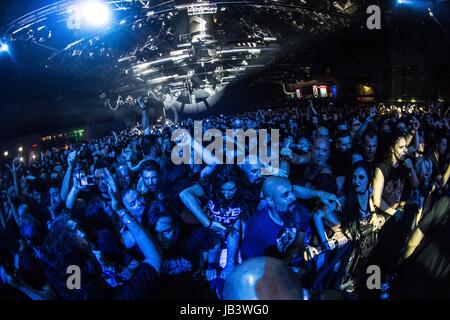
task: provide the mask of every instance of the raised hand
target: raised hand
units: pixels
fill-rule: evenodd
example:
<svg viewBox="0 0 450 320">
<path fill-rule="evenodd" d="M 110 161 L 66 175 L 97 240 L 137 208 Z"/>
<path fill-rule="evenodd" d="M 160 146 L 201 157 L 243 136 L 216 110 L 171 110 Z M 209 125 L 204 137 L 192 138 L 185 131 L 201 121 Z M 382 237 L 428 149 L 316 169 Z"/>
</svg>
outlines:
<svg viewBox="0 0 450 320">
<path fill-rule="evenodd" d="M 114 178 L 113 177 L 108 168 L 105 168 L 103 174 L 104 178 L 109 190 L 107 191 L 112 191 L 113 193 L 117 193 L 118 191 L 117 185 Z"/>
<path fill-rule="evenodd" d="M 187 132 L 182 132 L 182 133 L 177 135 L 177 136 L 174 140 L 174 142 L 178 145 L 182 147 L 191 145 L 192 138 L 190 134 Z"/>
<path fill-rule="evenodd" d="M 122 150 L 122 153 L 124 157 L 127 162 L 131 161 L 132 155 L 132 150 L 128 148 L 126 148 Z"/>
<path fill-rule="evenodd" d="M 418 118 L 413 117 L 411 120 L 411 125 L 413 129 L 417 131 L 420 127 L 420 122 L 416 119 Z"/>
<path fill-rule="evenodd" d="M 412 170 L 413 168 L 413 163 L 411 159 L 410 158 L 406 158 L 403 162 L 405 166 L 408 170 Z"/>
<path fill-rule="evenodd" d="M 143 100 L 142 96 L 139 96 L 136 101 L 137 101 L 138 106 L 143 110 L 147 109 L 146 108 L 146 104 L 145 106 L 144 99 Z"/>
<path fill-rule="evenodd" d="M 375 106 L 372 106 L 369 111 L 369 115 L 370 119 L 371 119 L 375 118 L 377 114 L 377 110 Z"/>
<path fill-rule="evenodd" d="M 293 157 L 293 152 L 289 147 L 285 147 L 281 150 L 280 154 L 285 157 L 289 159 L 292 159 Z"/>
<path fill-rule="evenodd" d="M 81 172 L 77 172 L 79 173 L 74 174 L 72 180 L 73 186 L 76 190 L 81 191 L 83 191 L 87 189 L 87 186 L 85 186 L 81 185 L 81 180 L 84 175 L 85 174 Z"/>
<path fill-rule="evenodd" d="M 321 202 L 326 205 L 328 206 L 334 204 L 336 204 L 340 209 L 341 205 L 341 204 L 336 196 L 336 195 L 324 191 L 320 191 L 318 195 Z"/>
<path fill-rule="evenodd" d="M 78 155 L 78 152 L 76 151 L 73 151 L 69 152 L 67 160 L 68 162 L 68 166 L 71 167 L 76 163 Z"/>
</svg>

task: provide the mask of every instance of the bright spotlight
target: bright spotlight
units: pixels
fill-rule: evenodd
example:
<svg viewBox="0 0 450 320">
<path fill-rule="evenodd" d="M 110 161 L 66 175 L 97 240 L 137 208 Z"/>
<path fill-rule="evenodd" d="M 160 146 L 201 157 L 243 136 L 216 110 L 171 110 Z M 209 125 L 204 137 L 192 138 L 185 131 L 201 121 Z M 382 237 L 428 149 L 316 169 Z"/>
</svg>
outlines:
<svg viewBox="0 0 450 320">
<path fill-rule="evenodd" d="M 93 0 L 85 3 L 82 7 L 82 12 L 84 20 L 89 24 L 95 26 L 101 26 L 105 25 L 109 22 L 111 15 L 110 9 L 106 3 L 99 1 L 93 1 Z"/>
<path fill-rule="evenodd" d="M 8 52 L 9 50 L 9 45 L 6 43 L 1 43 L 0 41 L 0 52 Z"/>
<path fill-rule="evenodd" d="M 3 155 L 6 157 L 10 154 L 9 153 L 8 151 L 4 151 Z"/>
<path fill-rule="evenodd" d="M 24 151 L 23 150 L 23 147 L 19 147 L 18 150 L 20 152 Z"/>
<path fill-rule="evenodd" d="M 24 158 L 22 157 L 19 158 L 20 162 L 24 162 Z"/>
</svg>

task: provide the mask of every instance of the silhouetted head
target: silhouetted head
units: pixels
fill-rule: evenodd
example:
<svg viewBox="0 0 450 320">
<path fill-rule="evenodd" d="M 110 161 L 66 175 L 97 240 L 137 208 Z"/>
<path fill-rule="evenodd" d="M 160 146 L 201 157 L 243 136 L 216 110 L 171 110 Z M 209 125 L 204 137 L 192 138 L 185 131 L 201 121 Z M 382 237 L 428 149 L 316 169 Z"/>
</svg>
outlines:
<svg viewBox="0 0 450 320">
<path fill-rule="evenodd" d="M 299 300 L 303 299 L 303 289 L 300 281 L 298 277 L 284 261 L 270 257 L 256 257 L 248 260 L 236 267 L 225 283 L 223 294 L 224 300 Z"/>
</svg>

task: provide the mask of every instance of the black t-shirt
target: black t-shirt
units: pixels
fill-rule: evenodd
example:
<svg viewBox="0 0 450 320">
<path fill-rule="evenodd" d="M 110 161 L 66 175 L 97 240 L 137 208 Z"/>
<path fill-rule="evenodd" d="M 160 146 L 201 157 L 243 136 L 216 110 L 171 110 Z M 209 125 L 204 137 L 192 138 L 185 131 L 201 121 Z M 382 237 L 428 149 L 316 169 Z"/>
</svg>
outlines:
<svg viewBox="0 0 450 320">
<path fill-rule="evenodd" d="M 351 173 L 352 159 L 352 152 L 350 151 L 343 154 L 340 152 L 336 150 L 334 150 L 331 154 L 329 159 L 328 162 L 332 168 L 332 172 L 334 177 L 339 177 L 343 176 L 345 177 L 349 177 Z"/>
<path fill-rule="evenodd" d="M 161 269 L 161 273 L 162 277 L 183 277 L 188 278 L 193 276 L 193 275 L 199 268 L 201 253 L 214 247 L 214 234 L 204 228 L 200 228 L 193 230 L 185 230 L 183 231 L 173 249 L 164 251 L 164 258 Z"/>
<path fill-rule="evenodd" d="M 440 156 L 439 162 L 437 159 L 434 153 L 432 152 L 428 154 L 427 158 L 428 158 L 431 160 L 433 168 L 432 169 L 432 177 L 433 179 L 437 177 L 438 175 L 442 175 L 445 173 L 446 167 L 446 162 L 444 158 L 445 157 Z"/>
<path fill-rule="evenodd" d="M 115 227 L 112 218 L 115 214 L 114 213 L 109 205 L 107 200 L 100 197 L 94 197 L 88 204 L 85 210 L 86 224 L 85 226 L 90 235 L 100 230 L 107 229 L 114 230 Z"/>
<path fill-rule="evenodd" d="M 138 300 L 151 299 L 156 297 L 157 290 L 158 276 L 157 272 L 150 264 L 146 263 L 141 263 L 130 279 L 122 285 L 114 289 L 112 293 L 112 298 L 115 300 Z"/>
<path fill-rule="evenodd" d="M 304 206 L 299 206 L 300 211 L 298 213 L 294 222 L 291 226 L 282 226 L 274 222 L 270 217 L 268 208 L 266 207 L 254 214 L 249 220 L 246 228 L 241 250 L 242 256 L 244 260 L 261 256 L 269 256 L 279 258 L 283 256 L 288 248 L 290 246 L 294 243 L 298 232 L 302 232 L 309 233 L 309 213 Z"/>
<path fill-rule="evenodd" d="M 366 166 L 368 171 L 369 178 L 372 182 L 374 176 L 375 170 L 375 169 L 377 166 L 376 162 L 375 160 L 371 161 L 364 160 L 364 162 Z"/>
<path fill-rule="evenodd" d="M 45 275 L 44 271 L 40 262 L 33 252 L 31 248 L 27 247 L 24 251 L 20 253 L 18 258 L 19 266 L 18 276 L 26 283 L 32 287 L 39 290 L 47 283 L 47 279 Z"/>
<path fill-rule="evenodd" d="M 433 208 L 423 219 L 419 224 L 419 228 L 425 235 L 415 257 L 416 261 L 423 261 L 429 272 L 436 280 L 441 281 L 447 278 L 447 284 L 450 284 L 449 280 L 450 272 L 450 203 L 450 197 L 443 197 L 437 201 Z"/>
<path fill-rule="evenodd" d="M 407 173 L 404 167 L 400 165 L 397 167 L 393 167 L 385 163 L 381 163 L 376 166 L 381 170 L 384 177 L 384 185 L 383 189 L 382 198 L 390 207 L 393 207 L 401 202 L 405 198 L 404 194 L 405 190 L 406 180 Z"/>
<path fill-rule="evenodd" d="M 304 169 L 299 178 L 296 182 L 296 184 L 310 188 L 312 187 L 317 190 L 322 190 L 331 193 L 336 194 L 337 190 L 337 186 L 335 176 L 327 171 L 332 171 L 332 167 L 327 164 L 321 166 L 317 166 L 309 162 L 303 169 Z"/>
</svg>

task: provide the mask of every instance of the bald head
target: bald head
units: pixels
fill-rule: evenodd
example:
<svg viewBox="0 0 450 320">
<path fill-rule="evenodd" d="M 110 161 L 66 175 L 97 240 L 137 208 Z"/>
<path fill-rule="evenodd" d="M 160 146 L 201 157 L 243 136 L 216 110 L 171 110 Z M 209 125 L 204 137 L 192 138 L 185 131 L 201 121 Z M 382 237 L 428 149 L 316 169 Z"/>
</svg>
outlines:
<svg viewBox="0 0 450 320">
<path fill-rule="evenodd" d="M 328 139 L 329 137 L 329 129 L 324 126 L 320 126 L 317 130 L 316 134 L 316 138 L 323 138 Z"/>
<path fill-rule="evenodd" d="M 288 179 L 276 176 L 272 176 L 267 178 L 266 179 L 263 184 L 262 191 L 264 196 L 266 197 L 270 197 L 277 193 L 279 188 L 284 187 L 291 189 L 293 187 Z"/>
<path fill-rule="evenodd" d="M 293 188 L 291 184 L 288 179 L 279 177 L 268 177 L 264 182 L 262 190 L 264 197 L 268 202 L 269 208 L 274 215 L 275 213 L 282 214 L 288 212 L 290 208 L 294 205 L 296 199 L 293 193 Z"/>
<path fill-rule="evenodd" d="M 225 283 L 223 294 L 224 300 L 297 300 L 302 298 L 302 288 L 301 283 L 296 275 L 285 262 L 271 257 L 256 257 L 248 260 L 236 267 Z"/>
<path fill-rule="evenodd" d="M 324 165 L 327 161 L 330 154 L 330 144 L 328 139 L 324 138 L 316 138 L 314 142 L 311 152 L 311 161 L 317 165 Z"/>
</svg>

